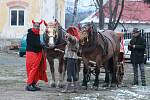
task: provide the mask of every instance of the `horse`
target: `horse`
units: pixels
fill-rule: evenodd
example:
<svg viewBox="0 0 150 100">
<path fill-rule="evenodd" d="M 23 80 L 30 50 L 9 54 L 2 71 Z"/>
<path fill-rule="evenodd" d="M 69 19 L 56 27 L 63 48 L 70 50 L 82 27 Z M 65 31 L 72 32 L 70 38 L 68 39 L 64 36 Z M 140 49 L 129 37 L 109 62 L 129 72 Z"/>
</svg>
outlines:
<svg viewBox="0 0 150 100">
<path fill-rule="evenodd" d="M 45 44 L 45 48 L 44 50 L 46 53 L 47 59 L 49 63 L 51 73 L 52 77 L 52 80 L 51 87 L 56 87 L 58 84 L 58 87 L 62 88 L 63 87 L 63 83 L 65 74 L 66 67 L 65 69 L 64 62 L 64 54 L 65 53 L 61 52 L 65 50 L 65 43 L 66 45 L 64 38 L 64 34 L 65 36 L 63 29 L 58 22 L 54 21 L 56 22 L 52 22 L 48 23 L 44 22 L 46 26 L 46 30 L 43 35 L 43 39 Z M 54 63 L 54 59 L 58 59 L 59 63 L 58 69 L 59 75 L 59 80 L 57 85 L 56 83 L 55 72 Z"/>
<path fill-rule="evenodd" d="M 97 88 L 98 88 L 99 84 L 99 78 L 100 68 L 103 67 L 104 67 L 106 75 L 105 80 L 105 81 L 107 84 L 107 86 L 110 85 L 112 86 L 117 83 L 116 76 L 117 64 L 118 60 L 118 56 L 120 48 L 119 40 L 118 39 L 114 32 L 115 31 L 110 30 L 106 30 L 102 32 L 98 32 L 92 25 L 87 25 L 83 27 L 82 26 L 80 33 L 80 40 L 79 42 L 80 46 L 80 50 L 81 54 L 84 64 L 83 75 L 83 79 L 82 86 L 86 86 L 87 88 L 87 85 L 89 74 L 90 69 L 89 64 L 90 66 L 90 61 L 92 61 L 96 62 L 95 75 L 95 80 L 93 86 Z"/>
</svg>

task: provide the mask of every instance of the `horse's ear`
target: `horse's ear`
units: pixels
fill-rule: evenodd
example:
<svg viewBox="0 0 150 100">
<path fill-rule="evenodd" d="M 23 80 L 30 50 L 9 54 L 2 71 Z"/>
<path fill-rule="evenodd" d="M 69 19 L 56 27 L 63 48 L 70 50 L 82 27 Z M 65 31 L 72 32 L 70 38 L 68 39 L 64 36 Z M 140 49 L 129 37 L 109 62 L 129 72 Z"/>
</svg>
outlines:
<svg viewBox="0 0 150 100">
<path fill-rule="evenodd" d="M 36 21 L 32 20 L 32 23 L 35 24 L 35 22 Z"/>
<path fill-rule="evenodd" d="M 55 19 L 55 26 L 59 25 L 58 26 L 60 25 L 57 19 Z"/>
<path fill-rule="evenodd" d="M 44 21 L 44 25 L 47 26 L 49 25 Z"/>
<path fill-rule="evenodd" d="M 41 24 L 43 23 L 43 20 L 42 20 L 38 23 Z"/>
</svg>

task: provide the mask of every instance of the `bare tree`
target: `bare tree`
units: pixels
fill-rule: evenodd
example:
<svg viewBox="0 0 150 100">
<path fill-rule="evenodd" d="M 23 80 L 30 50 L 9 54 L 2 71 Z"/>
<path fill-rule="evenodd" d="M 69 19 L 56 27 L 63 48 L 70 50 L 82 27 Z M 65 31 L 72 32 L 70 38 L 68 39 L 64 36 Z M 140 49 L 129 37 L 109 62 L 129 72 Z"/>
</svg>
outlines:
<svg viewBox="0 0 150 100">
<path fill-rule="evenodd" d="M 124 8 L 124 0 L 120 0 L 120 1 L 118 0 L 115 1 L 115 4 L 113 9 L 113 1 L 112 0 L 109 0 L 109 15 L 111 16 L 109 17 L 108 29 L 115 30 L 117 26 L 121 17 L 123 11 L 123 8 Z M 120 8 L 120 12 L 118 11 L 119 10 L 118 7 L 119 7 L 119 3 L 121 3 L 121 8 Z M 120 1 L 121 1 L 121 2 Z M 118 16 L 117 16 L 118 15 Z"/>
<path fill-rule="evenodd" d="M 75 25 L 77 21 L 77 8 L 78 0 L 75 0 L 74 5 L 73 18 L 73 25 Z"/>
<path fill-rule="evenodd" d="M 99 17 L 99 28 L 102 29 L 104 28 L 104 18 L 103 5 L 103 0 L 96 0 L 97 5 L 96 8 L 98 5 Z"/>
<path fill-rule="evenodd" d="M 122 14 L 124 6 L 124 0 L 109 0 L 108 3 L 109 1 L 109 6 L 108 4 L 109 8 L 109 18 L 108 29 L 115 30 L 118 24 Z M 104 19 L 103 4 L 103 0 L 96 0 L 97 5 L 99 8 L 99 28 L 102 29 L 104 28 Z M 121 5 L 120 9 L 119 9 L 118 10 L 119 4 L 121 4 Z M 115 3 L 113 2 L 115 1 Z M 118 11 L 120 10 L 120 12 Z"/>
</svg>

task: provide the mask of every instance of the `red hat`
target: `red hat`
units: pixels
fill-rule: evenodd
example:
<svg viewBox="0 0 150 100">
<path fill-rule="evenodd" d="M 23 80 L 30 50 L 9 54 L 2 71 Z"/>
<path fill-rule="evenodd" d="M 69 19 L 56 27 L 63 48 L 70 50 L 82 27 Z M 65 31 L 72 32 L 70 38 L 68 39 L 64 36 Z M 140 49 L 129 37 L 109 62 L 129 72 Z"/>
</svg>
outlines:
<svg viewBox="0 0 150 100">
<path fill-rule="evenodd" d="M 77 28 L 73 26 L 71 26 L 67 29 L 67 33 L 72 34 L 70 35 L 75 36 L 79 41 L 80 37 L 80 34 Z"/>
</svg>

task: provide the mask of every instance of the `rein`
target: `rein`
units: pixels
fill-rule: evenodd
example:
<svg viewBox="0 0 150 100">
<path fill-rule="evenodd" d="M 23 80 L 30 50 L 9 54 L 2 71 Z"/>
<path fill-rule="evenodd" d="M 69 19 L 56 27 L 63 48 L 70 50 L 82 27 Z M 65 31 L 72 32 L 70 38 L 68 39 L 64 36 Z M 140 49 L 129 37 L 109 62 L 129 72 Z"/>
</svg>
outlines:
<svg viewBox="0 0 150 100">
<path fill-rule="evenodd" d="M 63 35 L 64 37 L 63 33 L 66 34 L 67 33 L 66 30 L 61 27 L 59 27 L 58 30 L 59 33 L 59 30 L 63 32 L 59 34 L 61 34 L 60 36 L 58 33 L 58 38 L 55 42 L 55 47 L 53 48 L 60 48 L 58 49 L 64 48 L 62 46 L 66 44 L 66 42 L 62 39 L 64 39 Z M 48 46 L 46 41 L 48 37 L 47 38 L 46 34 L 45 32 L 43 37 L 44 39 L 44 43 L 46 44 L 45 47 L 46 49 L 50 49 Z M 53 49 L 52 47 L 51 49 Z M 62 49 L 62 50 L 63 50 L 64 49 Z M 54 51 L 55 51 L 55 50 L 54 49 Z"/>
</svg>

